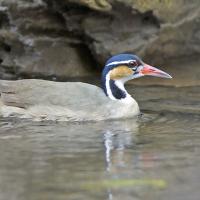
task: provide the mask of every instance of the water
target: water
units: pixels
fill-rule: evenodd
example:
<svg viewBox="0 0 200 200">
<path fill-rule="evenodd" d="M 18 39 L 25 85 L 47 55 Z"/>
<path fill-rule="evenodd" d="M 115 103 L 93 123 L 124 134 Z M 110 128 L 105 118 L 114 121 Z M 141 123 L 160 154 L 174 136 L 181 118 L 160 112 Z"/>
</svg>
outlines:
<svg viewBox="0 0 200 200">
<path fill-rule="evenodd" d="M 33 122 L 14 119 L 1 119 L 0 124 L 0 200 L 37 200 L 42 199 L 55 200 L 78 200 L 82 199 L 93 200 L 130 200 L 158 200 L 162 199 L 185 200 L 199 200 L 200 192 L 199 188 L 200 168 L 200 92 L 200 86 L 178 88 L 170 86 L 166 87 L 156 86 L 128 86 L 129 91 L 136 98 L 144 114 L 135 121 L 131 119 L 127 120 L 98 122 L 77 123 L 61 122 Z"/>
</svg>

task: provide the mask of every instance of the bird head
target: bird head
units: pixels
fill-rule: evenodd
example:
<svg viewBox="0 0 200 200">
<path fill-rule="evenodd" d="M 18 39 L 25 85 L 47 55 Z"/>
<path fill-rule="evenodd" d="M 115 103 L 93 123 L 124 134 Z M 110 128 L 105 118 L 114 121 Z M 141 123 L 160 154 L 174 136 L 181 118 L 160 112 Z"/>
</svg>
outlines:
<svg viewBox="0 0 200 200">
<path fill-rule="evenodd" d="M 109 73 L 110 77 L 110 80 L 119 80 L 123 82 L 125 82 L 129 80 L 145 76 L 152 76 L 164 78 L 172 78 L 169 74 L 159 69 L 145 63 L 141 60 L 138 56 L 130 54 L 119 54 L 112 57 L 106 62 L 105 67 L 103 71 L 103 75 L 105 75 Z"/>
<path fill-rule="evenodd" d="M 127 92 L 124 87 L 124 83 L 130 80 L 141 77 L 146 76 L 154 76 L 164 78 L 172 78 L 170 75 L 165 72 L 147 64 L 143 62 L 140 58 L 135 55 L 129 54 L 119 54 L 110 58 L 106 63 L 104 69 L 102 73 L 102 88 L 107 96 L 111 99 L 114 100 L 126 99 L 130 96 Z"/>
</svg>

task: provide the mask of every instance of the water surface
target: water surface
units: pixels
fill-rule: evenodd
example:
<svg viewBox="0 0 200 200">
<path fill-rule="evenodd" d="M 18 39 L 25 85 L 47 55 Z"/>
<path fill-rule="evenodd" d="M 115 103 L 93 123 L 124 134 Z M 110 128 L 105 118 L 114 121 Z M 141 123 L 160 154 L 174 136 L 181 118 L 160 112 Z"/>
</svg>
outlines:
<svg viewBox="0 0 200 200">
<path fill-rule="evenodd" d="M 144 114 L 136 120 L 130 119 L 124 120 L 80 123 L 76 122 L 33 122 L 14 119 L 1 119 L 0 124 L 0 200 L 7 200 L 17 199 L 24 200 L 48 199 L 67 200 L 93 199 L 98 200 L 130 200 L 141 200 L 145 199 L 152 200 L 168 199 L 179 200 L 199 200 L 200 192 L 199 188 L 200 168 L 200 92 L 200 86 L 176 88 L 172 86 L 167 87 L 155 86 L 131 86 L 127 89 L 137 100 Z"/>
</svg>

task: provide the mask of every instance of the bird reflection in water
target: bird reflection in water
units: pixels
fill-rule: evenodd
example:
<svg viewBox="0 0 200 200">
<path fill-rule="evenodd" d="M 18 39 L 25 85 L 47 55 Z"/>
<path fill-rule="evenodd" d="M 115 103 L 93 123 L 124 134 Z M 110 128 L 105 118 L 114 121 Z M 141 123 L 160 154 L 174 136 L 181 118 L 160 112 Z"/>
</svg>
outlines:
<svg viewBox="0 0 200 200">
<path fill-rule="evenodd" d="M 138 129 L 138 124 L 137 120 L 134 121 L 126 120 L 118 122 L 114 122 L 112 128 L 106 130 L 104 134 L 104 142 L 105 152 L 106 168 L 108 172 L 116 172 L 118 168 L 120 169 L 125 167 L 128 165 L 130 165 L 130 161 L 132 161 L 132 158 L 130 158 L 130 153 L 128 152 L 126 153 L 127 149 L 134 148 L 134 144 L 135 146 L 137 142 L 137 136 L 139 132 Z"/>
<path fill-rule="evenodd" d="M 113 134 L 112 132 L 108 130 L 104 135 L 105 156 L 106 160 L 107 170 L 108 172 L 112 171 L 116 171 L 115 167 L 125 167 L 127 162 L 126 161 L 126 156 L 124 151 L 129 147 L 133 145 L 132 137 L 132 133 L 130 132 L 118 133 Z"/>
<path fill-rule="evenodd" d="M 126 121 L 116 122 L 113 124 L 112 128 L 105 130 L 104 137 L 105 157 L 106 165 L 106 169 L 108 177 L 112 180 L 136 179 L 141 178 L 139 171 L 143 169 L 153 168 L 155 164 L 156 156 L 152 153 L 141 149 L 138 149 L 138 145 L 142 145 L 140 138 L 139 131 L 140 133 L 139 127 L 139 123 L 136 119 L 135 121 L 131 120 L 124 120 Z M 113 200 L 113 194 L 112 187 L 107 187 L 108 197 L 109 200 Z"/>
</svg>

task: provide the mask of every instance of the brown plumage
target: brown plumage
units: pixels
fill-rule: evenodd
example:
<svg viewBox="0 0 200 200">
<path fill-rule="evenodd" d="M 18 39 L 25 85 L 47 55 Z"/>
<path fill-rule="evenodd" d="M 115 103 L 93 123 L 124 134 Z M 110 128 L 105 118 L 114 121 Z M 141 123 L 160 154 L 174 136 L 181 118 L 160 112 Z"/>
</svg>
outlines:
<svg viewBox="0 0 200 200">
<path fill-rule="evenodd" d="M 132 75 L 133 73 L 132 68 L 131 70 L 128 66 L 122 65 L 118 67 L 111 70 L 110 74 L 110 78 L 111 80 L 115 80 L 119 79 Z"/>
</svg>

